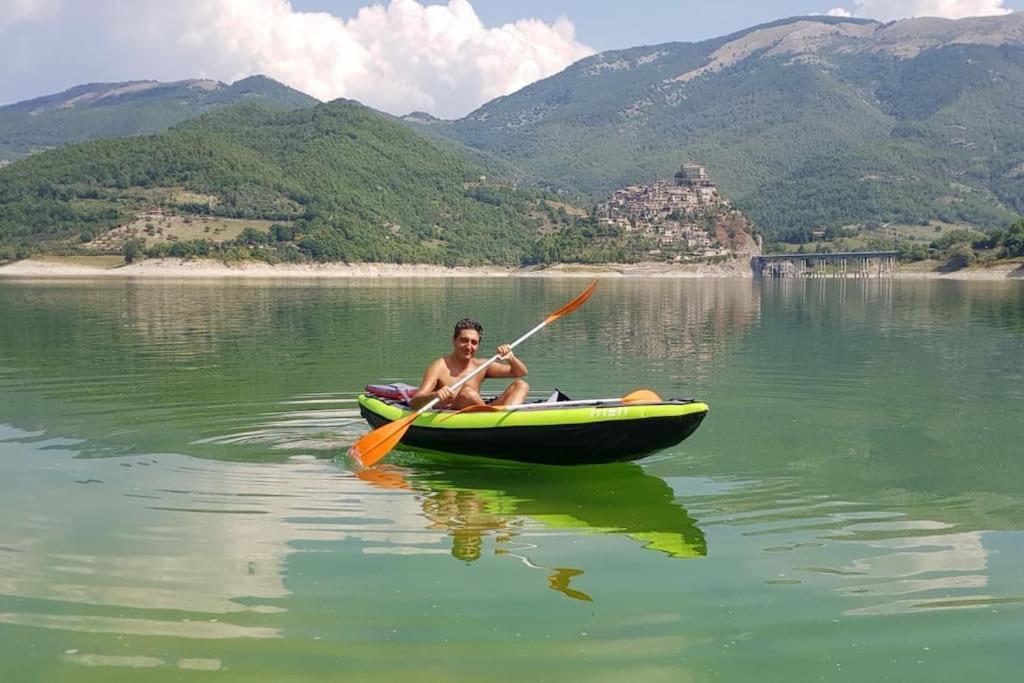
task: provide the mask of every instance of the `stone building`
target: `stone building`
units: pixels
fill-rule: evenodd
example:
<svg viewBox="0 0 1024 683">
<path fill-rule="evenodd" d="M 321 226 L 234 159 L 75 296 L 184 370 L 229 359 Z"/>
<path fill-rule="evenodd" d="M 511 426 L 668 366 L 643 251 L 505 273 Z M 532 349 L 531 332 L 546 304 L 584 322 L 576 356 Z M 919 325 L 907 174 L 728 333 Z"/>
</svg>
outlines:
<svg viewBox="0 0 1024 683">
<path fill-rule="evenodd" d="M 602 222 L 620 225 L 630 230 L 648 230 L 655 224 L 669 219 L 676 220 L 691 219 L 719 211 L 728 206 L 703 167 L 695 164 L 684 164 L 676 174 L 673 181 L 660 180 L 649 184 L 632 186 L 615 191 L 608 201 L 598 204 L 597 215 Z"/>
</svg>

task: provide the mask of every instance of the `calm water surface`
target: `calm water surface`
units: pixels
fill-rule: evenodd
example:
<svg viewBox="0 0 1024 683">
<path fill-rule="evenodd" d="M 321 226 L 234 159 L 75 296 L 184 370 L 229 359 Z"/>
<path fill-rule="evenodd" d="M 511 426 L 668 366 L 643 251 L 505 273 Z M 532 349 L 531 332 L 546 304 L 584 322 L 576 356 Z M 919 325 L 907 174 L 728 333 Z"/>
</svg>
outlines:
<svg viewBox="0 0 1024 683">
<path fill-rule="evenodd" d="M 578 468 L 519 466 L 472 459 L 433 459 L 395 452 L 383 467 L 357 474 L 341 455 L 366 430 L 353 401 L 367 381 L 418 380 L 426 361 L 445 352 L 452 322 L 468 314 L 483 320 L 487 349 L 524 331 L 582 289 L 583 281 L 495 280 L 381 280 L 308 283 L 0 282 L 0 681 L 643 680 L 1019 680 L 1024 661 L 1024 288 L 1018 283 L 606 281 L 586 306 L 521 346 L 537 395 L 559 388 L 572 397 L 617 396 L 639 387 L 707 400 L 712 413 L 690 440 L 638 463 Z"/>
</svg>

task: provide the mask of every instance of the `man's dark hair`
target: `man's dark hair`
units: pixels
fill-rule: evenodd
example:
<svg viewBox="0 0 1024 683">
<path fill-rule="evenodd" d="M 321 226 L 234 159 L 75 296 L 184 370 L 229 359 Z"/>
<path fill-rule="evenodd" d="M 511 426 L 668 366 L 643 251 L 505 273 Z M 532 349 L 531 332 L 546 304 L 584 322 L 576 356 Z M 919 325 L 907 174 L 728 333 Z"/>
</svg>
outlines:
<svg viewBox="0 0 1024 683">
<path fill-rule="evenodd" d="M 467 318 L 465 318 L 458 321 L 455 325 L 453 335 L 453 339 L 457 338 L 462 330 L 473 329 L 477 331 L 478 334 L 482 339 L 483 335 L 483 329 L 480 323 L 474 320 Z"/>
</svg>

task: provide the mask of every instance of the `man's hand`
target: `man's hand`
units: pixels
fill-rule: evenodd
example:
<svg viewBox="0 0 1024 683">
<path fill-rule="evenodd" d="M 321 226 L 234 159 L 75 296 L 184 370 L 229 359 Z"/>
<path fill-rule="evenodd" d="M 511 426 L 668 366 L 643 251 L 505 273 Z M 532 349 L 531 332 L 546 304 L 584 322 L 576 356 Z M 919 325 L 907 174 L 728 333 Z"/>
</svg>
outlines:
<svg viewBox="0 0 1024 683">
<path fill-rule="evenodd" d="M 497 353 L 501 360 L 507 360 L 511 358 L 514 358 L 514 354 L 509 344 L 503 344 L 498 346 Z"/>
<path fill-rule="evenodd" d="M 436 392 L 436 396 L 442 403 L 450 401 L 455 395 L 455 394 L 449 386 L 443 386 Z"/>
</svg>

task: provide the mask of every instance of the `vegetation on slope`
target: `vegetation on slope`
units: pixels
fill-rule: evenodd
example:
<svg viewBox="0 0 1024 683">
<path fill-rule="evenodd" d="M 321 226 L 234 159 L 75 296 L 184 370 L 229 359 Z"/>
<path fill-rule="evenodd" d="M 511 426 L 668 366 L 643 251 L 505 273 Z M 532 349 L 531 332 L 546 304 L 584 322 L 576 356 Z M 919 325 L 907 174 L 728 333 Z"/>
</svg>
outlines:
<svg viewBox="0 0 1024 683">
<path fill-rule="evenodd" d="M 596 200 L 621 186 L 667 176 L 682 162 L 693 161 L 707 167 L 722 189 L 769 236 L 795 230 L 834 227 L 863 223 L 949 221 L 987 228 L 1006 227 L 1024 210 L 1024 111 L 1018 99 L 1024 88 L 1024 45 L 956 45 L 955 35 L 945 46 L 928 47 L 912 58 L 898 58 L 892 51 L 834 49 L 794 57 L 765 48 L 727 66 L 688 80 L 675 78 L 708 64 L 715 49 L 758 29 L 698 44 L 670 44 L 605 53 L 579 62 L 562 73 L 490 103 L 460 121 L 430 127 L 517 164 L 555 187 Z M 819 17 L 799 21 L 837 24 L 845 20 Z"/>
<path fill-rule="evenodd" d="M 276 221 L 270 231 L 249 231 L 221 245 L 207 239 L 149 245 L 149 254 L 194 255 L 255 255 L 271 260 L 422 262 L 449 264 L 517 264 L 543 261 L 543 239 L 538 230 L 548 223 L 548 235 L 573 227 L 582 219 L 547 220 L 540 197 L 488 180 L 481 182 L 482 170 L 451 148 L 437 146 L 394 121 L 357 104 L 340 101 L 282 114 L 254 105 L 239 105 L 180 125 L 162 135 L 94 141 L 31 156 L 0 171 L 0 258 L 24 256 L 36 249 L 74 251 L 74 245 L 133 220 L 135 212 L 155 206 L 171 213 Z M 146 247 L 133 242 L 133 258 Z M 587 248 L 576 255 L 588 259 Z"/>
</svg>

